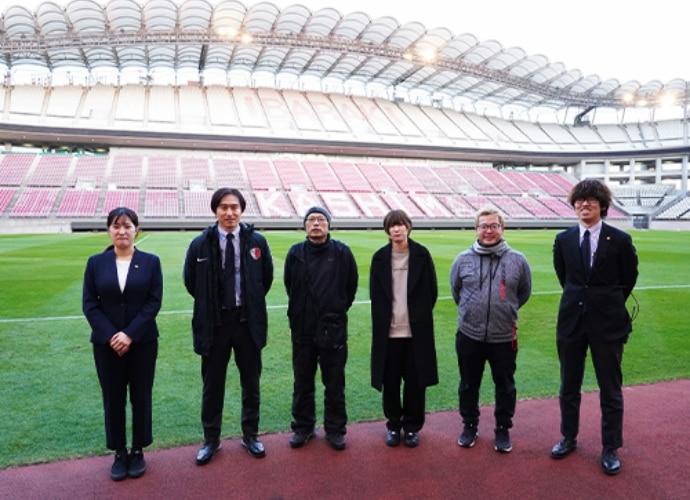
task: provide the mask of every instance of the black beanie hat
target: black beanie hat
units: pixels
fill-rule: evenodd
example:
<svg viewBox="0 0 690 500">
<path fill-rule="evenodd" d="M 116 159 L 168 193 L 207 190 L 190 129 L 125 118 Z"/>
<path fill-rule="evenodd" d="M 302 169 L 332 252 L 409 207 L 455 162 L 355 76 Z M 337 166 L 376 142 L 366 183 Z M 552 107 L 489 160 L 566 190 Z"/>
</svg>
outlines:
<svg viewBox="0 0 690 500">
<path fill-rule="evenodd" d="M 331 216 L 329 212 L 325 208 L 318 206 L 314 206 L 309 208 L 306 213 L 303 222 L 306 226 L 306 220 L 310 215 L 314 213 L 318 213 L 322 215 L 327 219 L 328 226 L 330 229 L 331 221 Z"/>
</svg>

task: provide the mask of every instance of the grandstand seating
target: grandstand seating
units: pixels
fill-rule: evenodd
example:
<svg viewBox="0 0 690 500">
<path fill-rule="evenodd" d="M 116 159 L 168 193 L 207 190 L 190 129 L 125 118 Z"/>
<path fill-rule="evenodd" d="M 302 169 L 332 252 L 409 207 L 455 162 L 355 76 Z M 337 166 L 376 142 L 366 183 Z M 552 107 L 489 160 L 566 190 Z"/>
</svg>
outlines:
<svg viewBox="0 0 690 500">
<path fill-rule="evenodd" d="M 657 215 L 657 218 L 663 220 L 673 220 L 677 219 L 690 220 L 690 197 L 685 196 L 676 203 L 667 208 Z"/>
<path fill-rule="evenodd" d="M 7 186 L 20 186 L 27 174 L 32 164 L 36 158 L 36 155 L 30 154 L 17 154 L 9 153 L 0 157 L 0 185 Z"/>
<path fill-rule="evenodd" d="M 358 158 L 302 154 L 291 155 L 158 152 L 128 152 L 124 149 L 106 156 L 7 153 L 0 156 L 0 188 L 3 194 L 0 217 L 35 217 L 81 218 L 98 216 L 116 205 L 131 204 L 145 217 L 180 218 L 208 217 L 209 193 L 220 186 L 235 186 L 247 194 L 247 216 L 284 218 L 297 217 L 311 204 L 324 204 L 338 217 L 358 219 L 377 218 L 389 208 L 403 207 L 416 217 L 431 218 L 466 217 L 481 204 L 496 204 L 511 218 L 573 219 L 572 209 L 564 201 L 575 179 L 558 171 L 495 169 L 491 163 Z M 479 115 L 464 111 L 349 95 L 278 89 L 189 85 L 167 87 L 127 84 L 122 86 L 98 85 L 88 87 L 23 85 L 2 87 L 0 108 L 5 121 L 88 128 L 141 128 L 151 131 L 183 130 L 208 133 L 381 143 L 558 152 L 630 150 L 681 145 L 686 134 L 682 120 L 573 127 L 560 123 L 541 123 Z M 665 210 L 677 195 L 666 188 L 638 188 L 632 196 L 616 193 L 619 205 L 635 208 L 637 212 L 687 215 L 682 202 L 673 210 Z M 630 160 L 629 166 L 618 162 L 614 182 L 628 182 L 638 173 L 646 182 L 665 179 L 658 170 L 680 174 L 682 160 L 676 157 L 651 169 L 648 161 Z M 608 160 L 589 165 L 591 172 L 605 172 Z M 39 199 L 41 208 L 27 198 L 27 192 Z M 613 217 L 627 217 L 621 211 L 611 210 Z"/>
<path fill-rule="evenodd" d="M 27 180 L 27 185 L 32 186 L 58 187 L 62 185 L 66 178 L 70 175 L 69 169 L 73 159 L 72 155 L 40 155 L 38 162 Z"/>
<path fill-rule="evenodd" d="M 173 156 L 150 156 L 148 159 L 148 173 L 146 179 L 146 184 L 147 188 L 176 189 L 178 184 L 177 162 L 177 158 Z"/>
<path fill-rule="evenodd" d="M 4 213 L 14 196 L 18 189 L 8 188 L 0 188 L 0 215 Z"/>
<path fill-rule="evenodd" d="M 44 218 L 49 216 L 59 193 L 59 189 L 37 188 L 25 188 L 19 195 L 19 197 L 11 211 L 11 217 L 39 217 Z"/>
<path fill-rule="evenodd" d="M 77 156 L 75 161 L 73 174 L 67 180 L 70 185 L 94 188 L 99 188 L 104 186 L 105 179 L 109 158 L 105 156 Z"/>
<path fill-rule="evenodd" d="M 471 113 L 386 100 L 306 91 L 194 85 L 168 86 L 127 84 L 119 86 L 97 84 L 89 87 L 74 85 L 61 86 L 23 85 L 2 88 L 0 108 L 7 123 L 49 123 L 86 128 L 142 129 L 152 131 L 180 130 L 218 134 L 226 133 L 256 136 L 355 141 L 536 151 L 587 151 L 634 150 L 653 147 L 683 146 L 684 126 L 682 120 L 664 120 L 654 123 L 602 124 L 576 127 L 558 123 L 533 123 L 518 119 L 480 116 Z"/>
<path fill-rule="evenodd" d="M 108 190 L 104 199 L 101 215 L 106 215 L 115 208 L 120 207 L 130 207 L 138 213 L 142 213 L 140 205 L 140 192 L 132 190 Z"/>
<path fill-rule="evenodd" d="M 8 154 L 0 156 L 0 217 L 31 217 L 86 218 L 103 216 L 116 206 L 131 206 L 145 218 L 178 219 L 210 218 L 210 194 L 219 186 L 233 186 L 242 190 L 247 200 L 246 216 L 279 219 L 299 218 L 311 205 L 324 205 L 338 218 L 361 219 L 380 219 L 389 209 L 402 208 L 415 218 L 444 220 L 455 217 L 471 218 L 476 210 L 487 205 L 494 205 L 504 211 L 509 219 L 573 219 L 572 208 L 563 201 L 573 181 L 560 174 L 535 171 L 499 171 L 480 163 L 473 164 L 358 162 L 343 158 L 326 161 L 309 157 L 285 158 L 207 155 L 183 156 L 129 153 L 98 156 L 59 154 Z M 652 187 L 636 190 L 635 200 L 645 200 L 644 205 L 657 207 L 669 193 L 669 187 Z M 617 190 L 617 198 L 625 199 L 624 187 Z M 613 217 L 625 217 L 624 213 L 611 211 Z"/>
<path fill-rule="evenodd" d="M 56 217 L 95 217 L 100 194 L 98 191 L 91 191 L 67 189 L 57 210 Z"/>
<path fill-rule="evenodd" d="M 147 190 L 145 194 L 144 210 L 143 213 L 146 217 L 159 218 L 178 217 L 179 213 L 179 208 L 178 195 L 177 191 L 167 190 Z"/>
</svg>

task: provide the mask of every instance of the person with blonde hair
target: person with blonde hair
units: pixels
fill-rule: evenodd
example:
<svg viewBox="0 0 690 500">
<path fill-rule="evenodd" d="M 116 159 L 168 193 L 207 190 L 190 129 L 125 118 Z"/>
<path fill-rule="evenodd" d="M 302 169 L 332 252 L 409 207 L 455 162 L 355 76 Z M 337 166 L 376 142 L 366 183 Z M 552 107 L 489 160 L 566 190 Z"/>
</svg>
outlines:
<svg viewBox="0 0 690 500">
<path fill-rule="evenodd" d="M 510 247 L 504 238 L 505 223 L 503 213 L 492 207 L 487 207 L 478 211 L 475 218 L 476 239 L 470 248 L 458 255 L 452 265 L 450 276 L 451 293 L 458 308 L 458 328 L 456 338 L 456 349 L 460 374 L 459 393 L 459 409 L 463 422 L 463 430 L 458 440 L 459 447 L 472 448 L 477 438 L 480 413 L 479 404 L 479 393 L 486 362 L 490 367 L 495 389 L 495 432 L 494 449 L 505 454 L 513 450 L 509 430 L 513 425 L 517 392 L 514 378 L 518 349 L 518 311 L 528 300 L 531 294 L 531 270 L 524 255 Z"/>
</svg>

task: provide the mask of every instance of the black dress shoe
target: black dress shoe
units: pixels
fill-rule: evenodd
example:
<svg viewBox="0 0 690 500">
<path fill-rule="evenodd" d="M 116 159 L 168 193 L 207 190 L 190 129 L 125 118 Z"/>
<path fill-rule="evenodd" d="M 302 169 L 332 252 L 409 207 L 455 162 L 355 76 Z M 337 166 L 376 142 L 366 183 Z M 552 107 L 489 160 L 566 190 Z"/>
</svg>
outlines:
<svg viewBox="0 0 690 500">
<path fill-rule="evenodd" d="M 577 449 L 577 441 L 574 439 L 563 438 L 552 448 L 551 453 L 551 457 L 555 459 L 560 459 L 564 458 L 569 454 Z"/>
<path fill-rule="evenodd" d="M 617 454 L 616 449 L 609 448 L 605 448 L 602 453 L 601 462 L 602 468 L 605 473 L 609 475 L 615 475 L 619 473 L 621 468 L 621 463 Z"/>
<path fill-rule="evenodd" d="M 242 446 L 247 449 L 248 453 L 252 456 L 256 458 L 262 458 L 266 455 L 265 449 L 262 443 L 254 436 L 249 436 L 242 439 Z"/>
<path fill-rule="evenodd" d="M 405 432 L 403 440 L 403 444 L 408 448 L 412 448 L 416 447 L 419 443 L 419 437 L 417 432 Z"/>
<path fill-rule="evenodd" d="M 385 441 L 386 445 L 392 447 L 397 447 L 400 443 L 400 432 L 398 431 L 392 430 L 388 430 Z"/>
<path fill-rule="evenodd" d="M 289 442 L 291 448 L 300 448 L 304 446 L 311 438 L 316 436 L 316 433 L 313 431 L 305 433 L 295 432 L 291 438 Z"/>
<path fill-rule="evenodd" d="M 219 450 L 221 446 L 219 441 L 215 441 L 213 442 L 205 442 L 203 446 L 199 450 L 196 456 L 196 465 L 204 465 L 209 463 L 215 453 Z"/>
<path fill-rule="evenodd" d="M 340 451 L 345 449 L 346 445 L 346 441 L 343 434 L 335 433 L 329 433 L 326 435 L 326 439 L 334 450 Z"/>
</svg>

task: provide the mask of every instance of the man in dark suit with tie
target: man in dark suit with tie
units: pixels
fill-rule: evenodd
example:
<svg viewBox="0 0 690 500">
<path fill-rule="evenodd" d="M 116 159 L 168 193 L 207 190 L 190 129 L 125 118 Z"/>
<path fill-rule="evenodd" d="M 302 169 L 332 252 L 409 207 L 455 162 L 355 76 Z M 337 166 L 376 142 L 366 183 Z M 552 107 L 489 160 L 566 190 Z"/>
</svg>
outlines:
<svg viewBox="0 0 690 500">
<path fill-rule="evenodd" d="M 242 444 L 253 457 L 260 458 L 265 456 L 265 449 L 257 437 L 259 423 L 261 359 L 261 351 L 267 341 L 267 316 L 265 296 L 272 285 L 274 269 L 270 249 L 264 237 L 254 230 L 253 226 L 240 222 L 246 206 L 245 199 L 239 190 L 232 188 L 220 188 L 212 194 L 211 208 L 217 220 L 192 241 L 187 252 L 184 267 L 184 285 L 194 300 L 192 327 L 195 352 L 201 356 L 201 370 L 203 385 L 201 416 L 205 440 L 196 457 L 197 465 L 206 465 L 220 447 L 220 439 L 227 367 L 233 350 L 242 388 L 241 426 L 243 435 Z"/>
<path fill-rule="evenodd" d="M 621 365 L 624 347 L 632 328 L 631 318 L 626 307 L 626 301 L 635 286 L 638 274 L 638 258 L 630 235 L 603 222 L 612 203 L 612 191 L 602 182 L 595 179 L 584 179 L 573 187 L 568 198 L 578 217 L 580 223 L 556 235 L 553 253 L 554 267 L 563 291 L 560 303 L 557 325 L 557 346 L 560 363 L 561 386 L 559 395 L 562 439 L 552 448 L 551 457 L 557 459 L 564 458 L 577 448 L 581 391 L 587 352 L 589 348 L 600 391 L 600 404 L 602 416 L 602 447 L 601 465 L 604 472 L 610 475 L 618 474 L 621 466 L 617 451 L 622 445 L 623 402 Z"/>
</svg>

